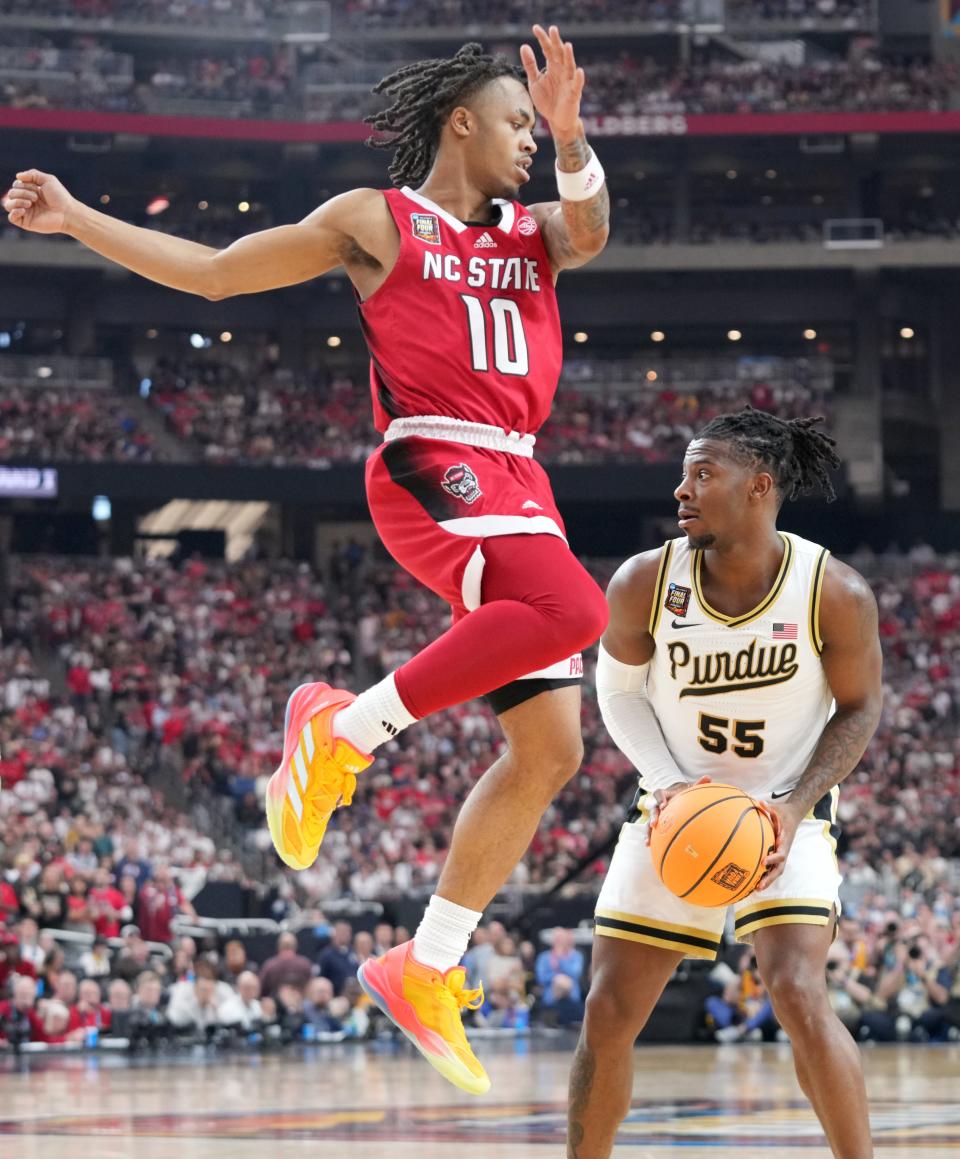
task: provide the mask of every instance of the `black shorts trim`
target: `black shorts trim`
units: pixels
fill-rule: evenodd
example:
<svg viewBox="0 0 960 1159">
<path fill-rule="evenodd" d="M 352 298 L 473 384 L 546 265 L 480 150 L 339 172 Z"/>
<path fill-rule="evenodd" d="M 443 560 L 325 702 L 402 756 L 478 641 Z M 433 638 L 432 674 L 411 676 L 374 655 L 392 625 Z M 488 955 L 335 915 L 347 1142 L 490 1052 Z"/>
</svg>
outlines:
<svg viewBox="0 0 960 1159">
<path fill-rule="evenodd" d="M 832 911 L 830 906 L 819 906 L 772 902 L 770 906 L 743 914 L 735 919 L 735 931 L 739 932 L 743 927 L 774 918 L 807 917 L 828 920 Z"/>
<path fill-rule="evenodd" d="M 717 952 L 722 941 L 719 936 L 713 938 L 708 935 L 701 937 L 679 932 L 674 927 L 667 929 L 657 925 L 647 925 L 639 921 L 629 921 L 611 918 L 599 914 L 595 916 L 595 927 L 602 930 L 620 931 L 642 935 L 646 937 L 680 943 L 686 947 Z"/>
<path fill-rule="evenodd" d="M 564 678 L 538 678 L 518 679 L 500 687 L 485 695 L 484 698 L 497 716 L 523 703 L 544 692 L 582 683 L 582 677 Z"/>
</svg>

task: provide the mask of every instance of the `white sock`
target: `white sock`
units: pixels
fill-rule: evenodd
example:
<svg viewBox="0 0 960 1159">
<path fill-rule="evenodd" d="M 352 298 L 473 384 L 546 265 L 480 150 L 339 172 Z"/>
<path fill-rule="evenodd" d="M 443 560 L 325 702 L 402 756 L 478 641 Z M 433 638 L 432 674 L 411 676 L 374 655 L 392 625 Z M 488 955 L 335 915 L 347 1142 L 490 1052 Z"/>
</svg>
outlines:
<svg viewBox="0 0 960 1159">
<path fill-rule="evenodd" d="M 333 723 L 334 734 L 348 741 L 362 753 L 369 754 L 377 747 L 393 738 L 401 731 L 416 722 L 417 718 L 410 714 L 397 691 L 394 675 L 390 674 L 383 680 L 357 696 L 356 700 L 336 714 Z"/>
<path fill-rule="evenodd" d="M 418 962 L 444 972 L 458 965 L 466 951 L 472 934 L 479 924 L 482 914 L 447 900 L 437 895 L 433 895 L 414 937 L 413 954 Z"/>
</svg>

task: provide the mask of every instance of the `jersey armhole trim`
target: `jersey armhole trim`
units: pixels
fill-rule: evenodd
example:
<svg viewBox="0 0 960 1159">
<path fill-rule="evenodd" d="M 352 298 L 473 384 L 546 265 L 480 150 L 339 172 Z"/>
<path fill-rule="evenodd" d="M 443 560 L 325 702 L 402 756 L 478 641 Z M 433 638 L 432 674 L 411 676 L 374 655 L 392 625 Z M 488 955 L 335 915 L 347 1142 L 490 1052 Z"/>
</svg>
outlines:
<svg viewBox="0 0 960 1159">
<path fill-rule="evenodd" d="M 651 637 L 655 638 L 661 617 L 663 602 L 663 595 L 670 568 L 670 564 L 673 550 L 673 541 L 668 541 L 663 547 L 658 571 L 653 603 L 651 607 L 648 630 Z"/>
<path fill-rule="evenodd" d="M 823 641 L 820 631 L 820 608 L 823 583 L 827 560 L 830 554 L 828 548 L 822 548 L 815 565 L 810 591 L 808 624 L 811 647 L 818 656 L 822 654 L 823 648 Z"/>
</svg>

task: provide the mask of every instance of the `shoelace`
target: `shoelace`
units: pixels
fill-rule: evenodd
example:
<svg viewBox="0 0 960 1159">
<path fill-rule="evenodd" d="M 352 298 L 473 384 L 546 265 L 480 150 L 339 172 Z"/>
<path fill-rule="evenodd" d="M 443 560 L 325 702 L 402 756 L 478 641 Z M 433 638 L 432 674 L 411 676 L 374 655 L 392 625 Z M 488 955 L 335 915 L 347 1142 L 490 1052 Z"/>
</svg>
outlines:
<svg viewBox="0 0 960 1159">
<path fill-rule="evenodd" d="M 462 977 L 449 979 L 442 984 L 442 990 L 444 999 L 448 994 L 456 1006 L 457 1013 L 460 1009 L 477 1010 L 484 1004 L 484 993 L 482 983 L 477 989 L 464 989 L 466 978 L 465 972 Z"/>
<path fill-rule="evenodd" d="M 322 794 L 314 794 L 305 798 L 304 802 L 305 810 L 305 828 L 310 833 L 322 833 L 324 827 L 328 821 L 332 811 L 329 806 L 329 796 Z M 333 807 L 347 806 L 351 804 L 356 787 L 357 779 L 356 775 L 351 773 L 345 773 L 339 802 Z"/>
</svg>

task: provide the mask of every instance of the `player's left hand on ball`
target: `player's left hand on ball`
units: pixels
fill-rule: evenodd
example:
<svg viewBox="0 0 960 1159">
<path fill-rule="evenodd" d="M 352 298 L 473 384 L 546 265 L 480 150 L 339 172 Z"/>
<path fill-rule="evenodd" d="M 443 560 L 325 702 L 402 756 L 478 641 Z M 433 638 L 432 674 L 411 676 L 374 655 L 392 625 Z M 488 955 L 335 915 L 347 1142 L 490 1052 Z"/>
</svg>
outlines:
<svg viewBox="0 0 960 1159">
<path fill-rule="evenodd" d="M 576 65 L 572 43 L 563 41 L 556 26 L 551 26 L 547 32 L 537 23 L 532 30 L 546 59 L 543 71 L 538 68 L 536 54 L 529 45 L 523 44 L 520 49 L 521 62 L 527 75 L 529 92 L 535 108 L 549 123 L 553 134 L 576 130 L 579 117 L 581 97 L 585 81 L 584 70 Z"/>
<path fill-rule="evenodd" d="M 794 815 L 790 810 L 788 805 L 778 808 L 767 802 L 756 802 L 764 811 L 770 820 L 774 830 L 775 843 L 773 852 L 767 855 L 764 862 L 766 871 L 755 888 L 755 892 L 761 892 L 770 886 L 782 873 L 801 818 Z"/>
<path fill-rule="evenodd" d="M 661 811 L 675 796 L 689 788 L 694 784 L 698 785 L 710 783 L 710 777 L 704 776 L 694 783 L 684 782 L 679 782 L 665 789 L 657 789 L 654 794 L 655 804 L 651 812 L 649 823 L 647 827 L 646 844 L 650 844 L 651 833 L 658 823 Z"/>
</svg>

